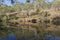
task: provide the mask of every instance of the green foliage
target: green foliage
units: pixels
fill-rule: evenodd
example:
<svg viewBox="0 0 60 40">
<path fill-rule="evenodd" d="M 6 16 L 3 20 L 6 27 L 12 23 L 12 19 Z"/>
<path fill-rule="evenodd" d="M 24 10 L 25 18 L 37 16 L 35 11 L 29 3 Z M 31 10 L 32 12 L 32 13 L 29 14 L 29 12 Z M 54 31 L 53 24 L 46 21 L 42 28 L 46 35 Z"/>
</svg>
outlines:
<svg viewBox="0 0 60 40">
<path fill-rule="evenodd" d="M 27 3 L 30 3 L 30 0 L 26 0 Z"/>
<path fill-rule="evenodd" d="M 14 3 L 16 2 L 13 0 L 11 0 L 12 5 Z"/>
</svg>

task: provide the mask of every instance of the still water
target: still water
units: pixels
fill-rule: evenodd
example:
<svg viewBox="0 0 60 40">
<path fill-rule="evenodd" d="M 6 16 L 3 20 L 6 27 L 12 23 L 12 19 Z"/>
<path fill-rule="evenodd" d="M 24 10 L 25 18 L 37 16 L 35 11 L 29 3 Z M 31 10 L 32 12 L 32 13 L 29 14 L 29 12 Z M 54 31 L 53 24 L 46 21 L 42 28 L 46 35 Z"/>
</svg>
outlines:
<svg viewBox="0 0 60 40">
<path fill-rule="evenodd" d="M 8 34 L 6 38 L 0 38 L 0 40 L 18 40 L 15 34 L 11 33 L 9 34 Z M 46 35 L 45 38 L 45 40 L 60 40 L 60 37 L 55 37 L 51 35 Z M 24 35 L 22 40 L 29 40 L 27 36 L 25 35 Z M 35 35 L 35 40 L 38 40 L 38 35 Z"/>
</svg>

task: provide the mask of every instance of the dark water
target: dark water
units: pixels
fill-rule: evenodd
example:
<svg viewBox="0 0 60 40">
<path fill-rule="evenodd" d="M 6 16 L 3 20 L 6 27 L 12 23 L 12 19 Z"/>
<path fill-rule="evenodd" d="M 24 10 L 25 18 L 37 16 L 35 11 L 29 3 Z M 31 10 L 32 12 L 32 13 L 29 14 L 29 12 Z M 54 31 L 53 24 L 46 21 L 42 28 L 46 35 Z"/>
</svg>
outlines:
<svg viewBox="0 0 60 40">
<path fill-rule="evenodd" d="M 11 33 L 12 34 L 8 34 L 6 38 L 0 38 L 0 40 L 18 40 L 15 34 Z M 51 35 L 46 35 L 44 40 L 60 40 L 60 37 L 55 37 Z M 22 39 L 23 40 L 29 40 L 27 36 L 25 34 Z M 38 35 L 35 35 L 35 40 L 38 40 Z"/>
</svg>

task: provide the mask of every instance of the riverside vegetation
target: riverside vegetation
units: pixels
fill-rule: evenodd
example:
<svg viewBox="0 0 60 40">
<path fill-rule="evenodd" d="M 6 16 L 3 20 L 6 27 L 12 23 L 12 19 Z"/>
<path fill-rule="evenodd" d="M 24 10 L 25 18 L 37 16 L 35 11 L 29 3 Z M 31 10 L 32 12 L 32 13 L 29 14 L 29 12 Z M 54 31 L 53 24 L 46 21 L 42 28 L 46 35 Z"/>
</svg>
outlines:
<svg viewBox="0 0 60 40">
<path fill-rule="evenodd" d="M 43 40 L 46 38 L 44 37 L 46 34 L 60 37 L 60 0 L 55 0 L 51 2 L 46 2 L 46 0 L 34 0 L 31 2 L 27 0 L 26 1 L 26 3 L 20 3 L 17 1 L 11 1 L 12 5 L 11 3 L 12 6 L 9 6 L 5 4 L 1 3 L 0 4 L 0 37 L 6 38 L 5 37 L 8 35 L 6 34 L 12 33 L 16 34 L 16 35 L 18 39 L 18 40 L 22 40 L 24 35 L 26 35 L 27 36 L 29 40 L 35 40 L 35 35 L 38 35 L 38 40 Z M 2 0 L 1 2 L 3 2 Z"/>
</svg>

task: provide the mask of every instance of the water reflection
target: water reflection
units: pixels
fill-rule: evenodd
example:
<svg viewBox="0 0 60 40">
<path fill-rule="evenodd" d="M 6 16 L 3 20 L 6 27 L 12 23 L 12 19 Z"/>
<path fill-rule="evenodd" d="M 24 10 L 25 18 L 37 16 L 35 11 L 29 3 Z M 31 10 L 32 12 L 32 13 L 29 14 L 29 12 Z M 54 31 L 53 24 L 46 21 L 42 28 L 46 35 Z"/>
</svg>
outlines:
<svg viewBox="0 0 60 40">
<path fill-rule="evenodd" d="M 8 40 L 17 40 L 17 39 L 16 35 L 11 33 L 12 34 L 8 34 L 7 39 Z"/>
<path fill-rule="evenodd" d="M 2 38 L 0 38 L 0 40 L 5 40 Z"/>
<path fill-rule="evenodd" d="M 5 39 L 4 38 L 0 38 L 0 40 L 18 40 L 15 34 L 11 33 L 10 35 L 9 33 Z M 45 35 L 45 39 L 43 40 L 60 40 L 60 37 L 56 37 L 51 35 Z M 20 40 L 29 40 L 27 35 L 24 35 L 22 39 Z M 40 40 L 37 38 L 39 38 L 38 34 L 36 34 L 34 39 L 31 40 Z"/>
<path fill-rule="evenodd" d="M 46 35 L 45 38 L 45 40 L 60 40 L 60 37 L 55 37 L 51 35 Z"/>
<path fill-rule="evenodd" d="M 28 40 L 28 37 L 25 35 L 23 38 L 23 40 Z"/>
<path fill-rule="evenodd" d="M 17 27 L 10 27 L 10 28 L 6 28 L 10 30 L 7 30 L 8 31 L 7 33 L 4 31 L 4 35 L 5 33 L 8 34 L 7 37 L 5 40 L 60 40 L 60 38 L 59 37 L 54 37 L 55 36 L 47 35 L 45 34 L 47 32 L 47 34 L 51 34 L 51 33 L 54 34 L 54 32 L 56 32 L 56 31 L 53 32 L 53 31 L 50 32 L 50 30 L 49 29 L 50 29 L 50 27 L 46 26 L 46 24 L 45 23 L 48 23 L 49 21 L 43 21 L 45 22 L 44 24 L 42 24 L 40 25 L 40 24 L 36 25 L 35 23 L 36 23 L 36 20 L 35 19 L 31 21 L 35 24 L 31 25 L 29 24 L 29 25 L 26 25 L 26 24 L 25 25 L 21 25 Z M 1 40 L 4 40 L 4 39 L 1 38 Z M 54 27 L 52 28 L 52 26 L 51 27 L 52 30 Z M 59 28 L 56 28 L 54 30 Z M 46 31 L 46 28 L 48 31 Z M 20 26 L 22 26 L 20 27 Z M 21 28 L 21 27 L 23 27 Z M 30 30 L 28 31 L 28 30 Z M 5 29 L 5 28 L 4 29 Z M 49 29 L 48 28 L 49 28 Z M 58 30 L 57 30 L 58 31 Z M 3 32 L 3 31 L 2 31 Z M 11 32 L 11 33 L 10 32 Z M 56 33 L 55 33 L 56 34 Z M 0 34 L 1 35 L 1 34 Z M 45 36 L 46 35 L 46 36 Z"/>
</svg>

